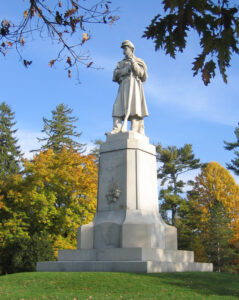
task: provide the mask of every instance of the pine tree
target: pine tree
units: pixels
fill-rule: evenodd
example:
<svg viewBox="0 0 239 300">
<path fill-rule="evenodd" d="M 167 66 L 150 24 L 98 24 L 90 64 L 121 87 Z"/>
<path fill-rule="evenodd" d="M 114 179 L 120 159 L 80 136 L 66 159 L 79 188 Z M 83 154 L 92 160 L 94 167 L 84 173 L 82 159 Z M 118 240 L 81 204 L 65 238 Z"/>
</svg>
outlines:
<svg viewBox="0 0 239 300">
<path fill-rule="evenodd" d="M 96 139 L 94 142 L 94 147 L 90 152 L 91 155 L 95 156 L 95 161 L 97 165 L 99 164 L 100 152 L 100 148 L 103 143 L 104 142 L 100 139 Z"/>
<path fill-rule="evenodd" d="M 157 159 L 161 164 L 158 170 L 158 178 L 161 179 L 161 187 L 168 181 L 168 185 L 167 189 L 161 189 L 160 194 L 160 198 L 162 201 L 161 207 L 162 215 L 166 215 L 167 211 L 171 210 L 171 224 L 175 225 L 176 214 L 180 204 L 183 200 L 181 196 L 179 195 L 183 193 L 183 188 L 186 183 L 179 178 L 180 175 L 191 170 L 196 169 L 200 167 L 199 159 L 195 159 L 192 150 L 192 145 L 186 143 L 183 148 L 178 148 L 175 146 L 168 146 L 167 148 L 163 148 L 160 144 L 155 148 L 158 154 Z"/>
<path fill-rule="evenodd" d="M 82 133 L 78 133 L 75 129 L 77 127 L 73 124 L 78 121 L 78 118 L 71 116 L 73 110 L 66 105 L 62 104 L 57 105 L 56 110 L 52 110 L 52 119 L 43 118 L 44 127 L 42 131 L 47 136 L 43 138 L 37 138 L 39 142 L 46 142 L 42 146 L 40 150 L 52 149 L 54 152 L 59 153 L 62 151 L 63 147 L 66 147 L 66 149 L 72 149 L 77 152 L 83 153 L 85 151 L 84 147 L 85 145 L 78 142 L 74 139 L 78 139 Z"/>
<path fill-rule="evenodd" d="M 230 150 L 228 151 L 234 150 L 234 155 L 235 153 L 236 158 L 231 160 L 231 164 L 227 164 L 228 169 L 232 170 L 237 175 L 239 175 L 239 151 L 235 149 L 237 148 L 238 150 L 239 146 L 239 126 L 237 126 L 234 132 L 236 136 L 237 141 L 235 142 L 228 142 L 224 141 L 225 147 L 225 149 Z"/>
<path fill-rule="evenodd" d="M 214 270 L 219 272 L 224 271 L 229 271 L 234 260 L 236 256 L 235 250 L 230 244 L 230 240 L 233 236 L 233 230 L 228 225 L 230 222 L 229 214 L 227 212 L 223 204 L 219 201 L 215 200 L 212 205 L 209 209 L 209 216 L 206 228 L 202 233 L 203 239 L 203 243 L 205 247 L 206 252 L 209 257 L 210 262 L 212 262 L 214 266 Z"/>
<path fill-rule="evenodd" d="M 16 123 L 14 120 L 16 114 L 10 110 L 12 109 L 3 101 L 0 105 L 0 179 L 2 180 L 6 179 L 7 176 L 12 174 L 18 172 L 20 168 L 20 162 L 22 154 L 21 155 L 20 147 L 17 145 L 18 141 L 15 135 L 18 129 L 13 129 Z"/>
</svg>

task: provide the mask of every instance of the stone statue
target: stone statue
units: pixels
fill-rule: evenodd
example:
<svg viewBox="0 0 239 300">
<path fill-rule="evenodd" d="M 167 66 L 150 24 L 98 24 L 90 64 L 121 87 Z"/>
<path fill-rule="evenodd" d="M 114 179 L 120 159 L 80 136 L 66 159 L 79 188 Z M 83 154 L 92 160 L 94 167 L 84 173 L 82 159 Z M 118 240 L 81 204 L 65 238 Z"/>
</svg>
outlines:
<svg viewBox="0 0 239 300">
<path fill-rule="evenodd" d="M 113 75 L 113 81 L 118 82 L 119 84 L 118 94 L 113 107 L 113 129 L 109 134 L 114 134 L 123 131 L 123 132 L 127 131 L 127 120 L 131 121 L 131 130 L 139 133 L 144 135 L 144 122 L 143 118 L 148 116 L 148 112 L 146 104 L 142 82 L 145 82 L 147 77 L 147 66 L 143 60 L 134 56 L 134 51 L 135 47 L 129 40 L 125 40 L 122 44 L 121 47 L 125 56 L 123 60 L 118 63 Z"/>
</svg>

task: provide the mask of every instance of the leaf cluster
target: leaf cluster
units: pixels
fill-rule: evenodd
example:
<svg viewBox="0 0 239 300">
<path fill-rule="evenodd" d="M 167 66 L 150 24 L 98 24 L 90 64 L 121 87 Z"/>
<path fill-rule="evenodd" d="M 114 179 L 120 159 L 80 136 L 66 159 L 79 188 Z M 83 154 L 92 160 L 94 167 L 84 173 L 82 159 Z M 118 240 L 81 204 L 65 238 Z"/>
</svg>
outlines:
<svg viewBox="0 0 239 300">
<path fill-rule="evenodd" d="M 49 61 L 50 68 L 57 62 L 63 61 L 69 78 L 71 75 L 71 71 L 74 66 L 77 72 L 77 78 L 79 81 L 79 72 L 78 65 L 82 64 L 89 68 L 93 64 L 88 53 L 79 51 L 81 48 L 90 37 L 87 33 L 86 25 L 93 24 L 108 24 L 112 25 L 119 17 L 112 14 L 110 6 L 112 1 L 100 0 L 92 5 L 90 1 L 68 0 L 27 0 L 26 9 L 22 11 L 21 20 L 17 25 L 6 17 L 0 23 L 0 53 L 5 56 L 11 48 L 15 48 L 19 55 L 25 67 L 29 67 L 33 61 L 22 57 L 21 51 L 26 43 L 32 41 L 37 36 L 41 39 L 49 39 L 57 43 L 59 50 L 57 55 Z M 86 2 L 89 2 L 88 6 Z"/>
<path fill-rule="evenodd" d="M 152 20 L 150 25 L 145 30 L 143 37 L 154 40 L 156 51 L 162 49 L 174 59 L 177 51 L 182 52 L 186 47 L 187 43 L 188 31 L 193 30 L 197 33 L 200 40 L 201 52 L 194 60 L 193 65 L 194 76 L 201 72 L 202 78 L 205 85 L 209 84 L 211 80 L 215 75 L 216 67 L 217 66 L 225 83 L 227 82 L 226 70 L 230 65 L 231 56 L 233 52 L 239 54 L 238 42 L 239 32 L 239 26 L 238 7 L 229 0 L 199 0 L 163 0 L 165 16 L 157 15 Z"/>
<path fill-rule="evenodd" d="M 6 240 L 15 240 L 17 236 L 26 238 L 30 237 L 35 233 L 47 232 L 55 248 L 74 248 L 76 245 L 76 232 L 78 227 L 83 224 L 88 223 L 92 220 L 96 209 L 97 181 L 97 167 L 92 156 L 85 156 L 72 150 L 68 150 L 64 147 L 60 153 L 55 153 L 50 149 L 35 156 L 31 161 L 24 160 L 23 171 L 10 177 L 6 181 L 0 182 L 0 246 L 4 247 Z"/>
<path fill-rule="evenodd" d="M 193 189 L 188 195 L 190 205 L 193 210 L 187 214 L 190 215 L 192 211 L 198 212 L 198 218 L 194 218 L 198 221 L 194 225 L 194 229 L 199 233 L 198 238 L 201 244 L 204 245 L 204 248 L 210 260 L 214 262 L 217 269 L 221 268 L 223 269 L 228 264 L 228 260 L 233 261 L 232 253 L 234 253 L 234 247 L 238 252 L 239 240 L 239 188 L 235 181 L 228 171 L 218 163 L 214 162 L 210 162 L 202 169 L 200 174 L 196 177 Z M 217 261 L 218 257 L 220 251 L 221 262 Z"/>
</svg>

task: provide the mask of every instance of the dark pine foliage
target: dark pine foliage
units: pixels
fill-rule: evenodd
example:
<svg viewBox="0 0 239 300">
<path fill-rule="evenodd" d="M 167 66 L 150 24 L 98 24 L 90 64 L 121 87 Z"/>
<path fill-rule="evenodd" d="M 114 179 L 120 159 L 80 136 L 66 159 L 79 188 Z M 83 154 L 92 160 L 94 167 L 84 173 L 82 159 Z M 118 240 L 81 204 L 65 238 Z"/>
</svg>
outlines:
<svg viewBox="0 0 239 300">
<path fill-rule="evenodd" d="M 178 148 L 175 146 L 168 146 L 167 148 L 163 148 L 160 144 L 156 146 L 157 156 L 157 160 L 160 164 L 158 171 L 158 178 L 161 179 L 161 186 L 163 186 L 167 181 L 168 185 L 166 189 L 161 189 L 160 194 L 160 199 L 162 200 L 161 207 L 161 212 L 163 216 L 167 216 L 167 211 L 171 211 L 171 224 L 175 225 L 176 214 L 181 202 L 183 201 L 181 195 L 183 192 L 183 187 L 185 186 L 186 182 L 185 182 L 179 178 L 180 175 L 191 170 L 198 169 L 201 165 L 199 159 L 195 159 L 194 155 L 192 151 L 192 145 L 186 143 L 183 148 Z"/>
<path fill-rule="evenodd" d="M 19 171 L 20 167 L 21 154 L 20 147 L 17 145 L 18 141 L 15 135 L 17 131 L 14 127 L 16 123 L 14 120 L 15 114 L 12 112 L 10 107 L 3 101 L 0 105 L 0 179 L 4 180 L 6 177 Z"/>
<path fill-rule="evenodd" d="M 228 169 L 232 170 L 237 175 L 239 175 L 239 151 L 236 149 L 239 149 L 239 126 L 237 126 L 234 132 L 237 140 L 234 142 L 228 142 L 224 141 L 225 145 L 225 149 L 230 150 L 228 151 L 234 150 L 235 158 L 231 160 L 231 163 L 227 164 Z"/>
<path fill-rule="evenodd" d="M 46 150 L 51 148 L 55 153 L 60 153 L 63 147 L 70 149 L 70 148 L 78 152 L 82 153 L 85 149 L 84 145 L 77 141 L 81 135 L 81 133 L 76 131 L 76 126 L 73 124 L 79 119 L 71 115 L 73 110 L 66 105 L 61 104 L 56 107 L 56 110 L 52 110 L 52 119 L 43 118 L 44 127 L 42 131 L 47 137 L 42 138 L 38 138 L 38 142 L 44 142 L 40 150 Z"/>
</svg>

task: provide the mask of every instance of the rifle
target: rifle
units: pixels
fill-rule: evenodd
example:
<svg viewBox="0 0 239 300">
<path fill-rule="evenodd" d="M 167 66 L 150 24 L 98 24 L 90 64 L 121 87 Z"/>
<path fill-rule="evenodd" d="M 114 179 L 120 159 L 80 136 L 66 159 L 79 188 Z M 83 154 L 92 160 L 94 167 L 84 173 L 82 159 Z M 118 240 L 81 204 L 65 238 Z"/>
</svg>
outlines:
<svg viewBox="0 0 239 300">
<path fill-rule="evenodd" d="M 132 70 L 130 73 L 130 79 L 129 96 L 128 102 L 127 113 L 125 115 L 123 123 L 121 129 L 122 132 L 126 132 L 127 130 L 127 124 L 130 113 L 130 111 L 132 100 L 132 94 L 133 90 L 132 87 L 133 79 Z"/>
</svg>

